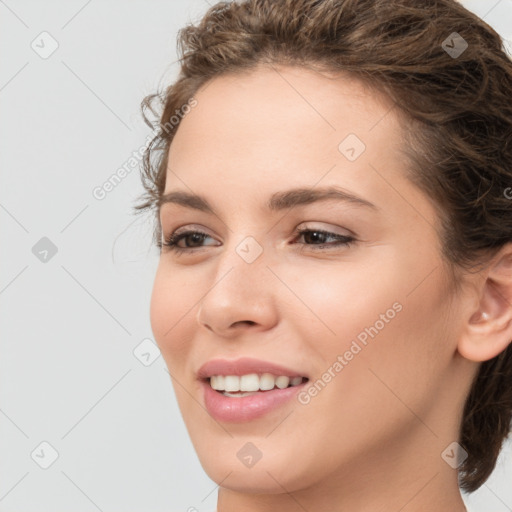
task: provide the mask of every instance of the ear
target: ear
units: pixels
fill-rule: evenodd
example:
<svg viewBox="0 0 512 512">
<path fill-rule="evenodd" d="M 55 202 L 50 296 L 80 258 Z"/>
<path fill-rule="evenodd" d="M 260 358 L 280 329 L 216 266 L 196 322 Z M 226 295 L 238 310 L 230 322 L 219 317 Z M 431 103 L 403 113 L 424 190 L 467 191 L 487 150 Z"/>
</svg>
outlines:
<svg viewBox="0 0 512 512">
<path fill-rule="evenodd" d="M 479 275 L 478 284 L 474 290 L 476 294 L 476 299 L 468 310 L 466 320 L 464 320 L 463 331 L 458 344 L 458 352 L 467 359 L 478 362 L 489 360 L 503 352 L 512 341 L 512 245 L 511 242 L 502 248 Z"/>
</svg>

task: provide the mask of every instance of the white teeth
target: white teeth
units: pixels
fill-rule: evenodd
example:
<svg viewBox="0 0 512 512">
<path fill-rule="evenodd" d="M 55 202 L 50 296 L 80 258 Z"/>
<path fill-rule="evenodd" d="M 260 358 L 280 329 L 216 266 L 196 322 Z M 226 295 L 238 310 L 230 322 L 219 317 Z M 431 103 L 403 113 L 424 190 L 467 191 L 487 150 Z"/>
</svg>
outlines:
<svg viewBox="0 0 512 512">
<path fill-rule="evenodd" d="M 226 395 L 231 396 L 229 393 L 243 392 L 235 396 L 244 396 L 248 393 L 271 390 L 275 387 L 282 389 L 292 386 L 296 386 L 302 383 L 303 377 L 298 376 L 291 378 L 287 376 L 275 376 L 269 373 L 264 373 L 261 375 L 254 373 L 241 376 L 225 375 L 214 375 L 210 377 L 210 384 L 213 389 L 219 391 L 224 391 Z"/>
<path fill-rule="evenodd" d="M 287 388 L 290 382 L 290 378 L 286 376 L 280 376 L 275 379 L 275 385 L 280 389 L 282 389 Z M 302 379 L 303 378 L 299 379 L 302 380 Z"/>
<path fill-rule="evenodd" d="M 251 392 L 258 391 L 260 383 L 259 375 L 255 374 L 249 374 L 241 376 L 240 381 L 240 391 L 247 392 Z"/>
<path fill-rule="evenodd" d="M 302 377 L 295 377 L 291 379 L 291 385 L 294 386 L 300 384 L 302 381 Z"/>
<path fill-rule="evenodd" d="M 240 391 L 240 377 L 238 376 L 225 376 L 224 379 L 224 390 L 229 392 L 233 392 Z"/>
<path fill-rule="evenodd" d="M 212 376 L 210 379 L 210 383 L 212 388 L 216 390 L 224 390 L 224 376 L 220 375 L 216 376 Z"/>
<path fill-rule="evenodd" d="M 223 394 L 225 396 L 240 398 L 245 396 L 249 396 L 254 394 L 254 392 L 242 392 L 232 393 L 224 391 Z"/>
<path fill-rule="evenodd" d="M 275 384 L 275 377 L 269 373 L 265 373 L 261 376 L 260 381 L 260 389 L 263 390 L 270 390 L 274 388 Z"/>
</svg>

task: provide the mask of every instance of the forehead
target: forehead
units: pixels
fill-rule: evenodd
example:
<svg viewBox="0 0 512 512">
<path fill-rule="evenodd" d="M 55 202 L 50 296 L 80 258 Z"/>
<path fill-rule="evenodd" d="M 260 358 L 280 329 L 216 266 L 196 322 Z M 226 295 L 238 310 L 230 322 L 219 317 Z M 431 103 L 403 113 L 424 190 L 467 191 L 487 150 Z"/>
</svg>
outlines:
<svg viewBox="0 0 512 512">
<path fill-rule="evenodd" d="M 321 73 L 299 67 L 260 66 L 248 72 L 222 75 L 211 80 L 202 86 L 195 95 L 199 105 L 187 115 L 179 126 L 178 133 L 187 131 L 187 127 L 192 121 L 210 131 L 209 135 L 216 132 L 221 135 L 229 130 L 244 138 L 255 134 L 262 135 L 261 130 L 272 128 L 272 133 L 280 129 L 283 135 L 295 136 L 321 130 L 325 133 L 349 131 L 371 131 L 391 109 L 392 103 L 387 97 L 349 75 Z M 393 115 L 386 123 L 399 126 Z M 236 131 L 243 126 L 243 132 Z"/>
<path fill-rule="evenodd" d="M 268 177 L 286 176 L 306 177 L 310 169 L 322 174 L 336 164 L 345 167 L 356 175 L 362 163 L 369 158 L 381 163 L 387 158 L 401 158 L 397 155 L 400 145 L 400 125 L 391 108 L 391 103 L 350 76 L 330 76 L 299 67 L 261 67 L 243 74 L 222 75 L 206 83 L 195 95 L 198 104 L 181 121 L 169 151 L 169 165 L 175 169 L 186 169 L 187 173 L 214 169 L 217 177 L 222 179 L 235 170 L 247 174 L 256 171 L 261 181 Z M 355 151 L 361 153 L 362 161 L 350 160 L 342 152 L 349 149 L 351 141 L 357 144 Z"/>
</svg>

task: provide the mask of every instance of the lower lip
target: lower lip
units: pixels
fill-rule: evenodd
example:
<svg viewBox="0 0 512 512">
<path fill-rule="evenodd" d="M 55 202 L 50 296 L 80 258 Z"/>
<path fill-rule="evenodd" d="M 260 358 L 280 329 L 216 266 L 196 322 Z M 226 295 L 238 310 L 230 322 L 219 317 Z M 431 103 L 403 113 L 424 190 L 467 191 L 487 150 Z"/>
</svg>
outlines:
<svg viewBox="0 0 512 512">
<path fill-rule="evenodd" d="M 256 394 L 243 397 L 233 397 L 225 396 L 221 393 L 213 389 L 208 381 L 201 381 L 204 391 L 204 400 L 206 408 L 212 417 L 218 421 L 229 422 L 246 422 L 256 419 L 277 408 L 290 400 L 306 385 L 307 381 L 297 386 L 292 386 L 282 389 L 275 389 L 267 391 L 261 391 Z"/>
</svg>

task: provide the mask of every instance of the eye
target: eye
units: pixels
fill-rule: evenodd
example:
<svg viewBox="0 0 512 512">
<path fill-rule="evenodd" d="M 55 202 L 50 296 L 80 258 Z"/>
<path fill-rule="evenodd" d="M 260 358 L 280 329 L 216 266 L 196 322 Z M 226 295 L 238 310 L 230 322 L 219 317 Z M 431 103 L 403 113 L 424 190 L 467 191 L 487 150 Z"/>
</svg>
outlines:
<svg viewBox="0 0 512 512">
<path fill-rule="evenodd" d="M 191 251 L 195 247 L 201 247 L 201 245 L 196 246 L 195 243 L 199 244 L 204 241 L 205 238 L 212 238 L 207 234 L 197 230 L 188 230 L 180 233 L 178 232 L 172 232 L 169 236 L 165 237 L 164 241 L 162 245 L 171 251 L 178 253 L 187 252 Z M 192 243 L 192 247 L 181 247 L 177 244 L 182 240 L 184 240 Z"/>
<path fill-rule="evenodd" d="M 304 228 L 300 228 L 296 230 L 299 234 L 299 238 L 303 237 L 306 243 L 298 244 L 303 246 L 301 250 L 306 246 L 310 246 L 314 250 L 332 249 L 344 246 L 348 247 L 357 240 L 353 236 L 342 235 L 319 229 Z M 163 246 L 177 254 L 185 252 L 194 252 L 194 248 L 200 248 L 205 239 L 213 237 L 199 230 L 188 230 L 183 232 L 174 232 L 164 238 Z M 178 245 L 183 239 L 187 245 L 184 247 Z M 325 243 L 329 239 L 334 240 L 334 243 Z"/>
<path fill-rule="evenodd" d="M 312 242 L 312 243 L 301 244 L 307 246 L 312 245 L 313 250 L 331 249 L 343 246 L 349 246 L 357 240 L 354 237 L 346 235 L 342 235 L 319 229 L 303 228 L 297 229 L 300 235 L 299 238 L 304 236 L 304 240 Z M 331 238 L 336 241 L 333 243 L 325 243 L 324 240 Z"/>
</svg>

